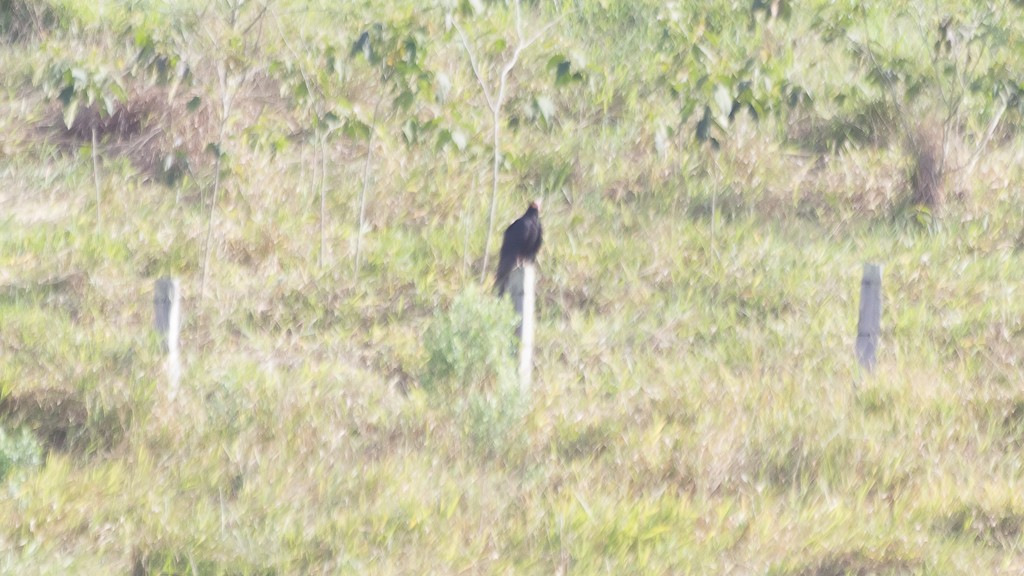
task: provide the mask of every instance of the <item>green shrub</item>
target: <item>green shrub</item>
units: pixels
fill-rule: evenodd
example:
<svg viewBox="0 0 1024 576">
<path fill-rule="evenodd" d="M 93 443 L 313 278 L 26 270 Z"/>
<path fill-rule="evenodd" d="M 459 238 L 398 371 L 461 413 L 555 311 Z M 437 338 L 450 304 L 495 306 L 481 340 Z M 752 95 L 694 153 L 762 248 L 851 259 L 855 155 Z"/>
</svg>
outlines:
<svg viewBox="0 0 1024 576">
<path fill-rule="evenodd" d="M 426 334 L 424 345 L 429 358 L 421 382 L 428 392 L 451 393 L 507 387 L 515 382 L 514 358 L 510 352 L 516 323 L 513 309 L 507 301 L 496 299 L 473 287 L 456 298 L 450 310 L 434 319 Z"/>
<path fill-rule="evenodd" d="M 0 427 L 0 482 L 4 481 L 14 471 L 19 468 L 39 466 L 42 460 L 42 450 L 38 441 L 27 429 L 23 429 L 17 434 L 8 434 L 4 429 Z"/>
<path fill-rule="evenodd" d="M 508 455 L 525 437 L 520 426 L 527 405 L 516 380 L 513 346 L 516 318 L 510 303 L 472 288 L 457 296 L 450 310 L 436 318 L 426 333 L 425 346 L 428 357 L 426 369 L 421 381 L 424 389 L 443 398 L 445 404 L 462 424 L 462 431 L 474 450 L 484 456 Z"/>
</svg>

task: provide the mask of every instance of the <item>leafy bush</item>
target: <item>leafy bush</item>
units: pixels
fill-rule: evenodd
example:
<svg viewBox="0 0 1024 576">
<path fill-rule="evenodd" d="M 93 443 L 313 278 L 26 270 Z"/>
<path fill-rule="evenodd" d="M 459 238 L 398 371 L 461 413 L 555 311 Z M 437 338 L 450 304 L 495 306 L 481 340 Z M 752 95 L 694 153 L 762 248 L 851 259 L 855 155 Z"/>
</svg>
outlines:
<svg viewBox="0 0 1024 576">
<path fill-rule="evenodd" d="M 507 301 L 496 299 L 474 287 L 457 297 L 450 310 L 437 318 L 427 332 L 425 344 L 429 359 L 421 382 L 425 390 L 444 396 L 447 405 L 463 424 L 462 431 L 475 450 L 486 456 L 506 455 L 525 438 L 519 425 L 527 405 L 517 382 L 511 345 L 516 323 L 515 314 Z"/>
<path fill-rule="evenodd" d="M 42 88 L 50 99 L 58 101 L 62 105 L 64 123 L 68 130 L 78 132 L 81 136 L 88 131 L 75 121 L 81 109 L 91 109 L 96 117 L 92 122 L 90 128 L 96 127 L 97 120 L 102 117 L 112 117 L 118 110 L 121 104 L 127 100 L 127 94 L 119 73 L 112 67 L 103 63 L 77 62 L 55 57 L 47 66 L 38 68 L 34 73 L 33 84 Z"/>
<path fill-rule="evenodd" d="M 38 466 L 42 460 L 42 451 L 39 443 L 33 435 L 26 429 L 21 429 L 20 434 L 10 435 L 2 428 L 0 428 L 0 482 L 6 480 L 10 473 L 19 468 Z"/>
<path fill-rule="evenodd" d="M 426 334 L 424 345 L 428 356 L 425 372 L 421 380 L 423 387 L 428 391 L 446 393 L 511 386 L 515 381 L 515 369 L 510 347 L 516 324 L 513 309 L 506 301 L 496 299 L 473 287 L 456 298 L 450 310 L 435 319 Z"/>
</svg>

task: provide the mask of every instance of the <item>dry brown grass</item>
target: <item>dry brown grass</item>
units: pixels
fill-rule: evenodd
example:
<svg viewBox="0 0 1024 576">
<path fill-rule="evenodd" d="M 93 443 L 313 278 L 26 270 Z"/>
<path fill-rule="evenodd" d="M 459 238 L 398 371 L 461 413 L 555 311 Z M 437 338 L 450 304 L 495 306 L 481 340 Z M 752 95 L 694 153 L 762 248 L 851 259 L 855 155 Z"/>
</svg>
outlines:
<svg viewBox="0 0 1024 576">
<path fill-rule="evenodd" d="M 68 449 L 83 432 L 87 422 L 87 410 L 81 394 L 60 387 L 44 387 L 29 390 L 21 394 L 13 394 L 0 400 L 0 415 L 8 426 L 15 427 L 25 426 L 32 430 L 48 448 L 59 450 Z"/>
<path fill-rule="evenodd" d="M 65 125 L 60 103 L 52 103 L 36 128 L 39 137 L 54 142 L 70 152 L 91 144 L 94 129 L 103 156 L 125 158 L 148 179 L 173 184 L 186 175 L 193 176 L 211 171 L 215 157 L 208 149 L 217 140 L 219 124 L 218 105 L 195 88 L 174 91 L 168 86 L 146 84 L 140 81 L 131 81 L 125 101 L 116 103 L 113 113 L 104 112 L 101 103 L 81 107 L 70 127 Z M 247 90 L 236 98 L 233 114 L 258 120 L 266 115 L 272 117 L 272 122 L 286 126 L 298 125 L 281 96 L 277 83 L 264 75 L 259 75 L 250 82 Z M 295 128 L 291 133 L 300 138 L 299 128 Z"/>
<path fill-rule="evenodd" d="M 53 6 L 46 2 L 39 2 L 31 0 L 0 0 L 0 42 L 20 42 L 44 36 L 57 20 L 57 15 Z"/>
<path fill-rule="evenodd" d="M 933 211 L 943 207 L 946 193 L 945 187 L 948 168 L 946 153 L 946 140 L 942 125 L 934 120 L 926 119 L 913 128 L 913 133 L 908 136 L 906 143 L 907 152 L 912 162 L 911 187 L 911 204 L 918 206 L 924 206 Z"/>
</svg>

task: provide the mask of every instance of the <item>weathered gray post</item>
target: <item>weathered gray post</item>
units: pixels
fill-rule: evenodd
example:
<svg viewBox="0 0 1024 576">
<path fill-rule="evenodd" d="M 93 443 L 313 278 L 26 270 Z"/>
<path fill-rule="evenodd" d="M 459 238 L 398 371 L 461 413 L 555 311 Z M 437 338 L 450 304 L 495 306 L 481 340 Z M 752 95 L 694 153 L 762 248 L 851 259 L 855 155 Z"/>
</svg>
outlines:
<svg viewBox="0 0 1024 576">
<path fill-rule="evenodd" d="M 521 316 L 521 322 L 519 332 L 520 339 L 519 358 L 519 371 L 520 387 L 523 392 L 528 392 L 531 385 L 533 362 L 533 347 L 535 324 L 535 302 L 536 268 L 533 262 L 524 262 L 520 267 L 513 270 L 508 281 L 507 288 L 511 295 L 516 312 Z"/>
<path fill-rule="evenodd" d="M 157 280 L 155 285 L 154 296 L 155 328 L 160 337 L 162 349 L 167 355 L 167 369 L 169 381 L 169 396 L 173 399 L 176 395 L 178 389 L 180 370 L 178 341 L 180 328 L 180 285 L 177 279 L 164 277 Z"/>
<path fill-rule="evenodd" d="M 882 305 L 882 267 L 878 264 L 868 263 L 864 265 L 861 288 L 857 339 L 856 344 L 856 355 L 861 366 L 869 371 L 873 371 L 876 364 L 876 355 L 881 327 Z"/>
</svg>

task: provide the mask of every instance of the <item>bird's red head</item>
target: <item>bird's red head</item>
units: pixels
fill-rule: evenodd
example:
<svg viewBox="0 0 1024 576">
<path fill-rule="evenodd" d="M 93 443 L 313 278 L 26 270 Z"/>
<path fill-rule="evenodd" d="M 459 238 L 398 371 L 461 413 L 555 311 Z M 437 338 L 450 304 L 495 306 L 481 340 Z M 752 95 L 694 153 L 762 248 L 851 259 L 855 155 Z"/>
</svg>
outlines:
<svg viewBox="0 0 1024 576">
<path fill-rule="evenodd" d="M 541 208 L 542 200 L 538 198 L 539 199 L 535 199 L 530 202 L 529 207 L 535 209 L 539 212 Z"/>
</svg>

